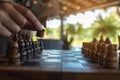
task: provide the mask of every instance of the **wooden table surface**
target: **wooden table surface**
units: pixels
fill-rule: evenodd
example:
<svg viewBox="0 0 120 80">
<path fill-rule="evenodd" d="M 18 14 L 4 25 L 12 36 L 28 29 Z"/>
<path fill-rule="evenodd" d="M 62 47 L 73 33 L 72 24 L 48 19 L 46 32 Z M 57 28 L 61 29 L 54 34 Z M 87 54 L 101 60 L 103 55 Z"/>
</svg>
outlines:
<svg viewBox="0 0 120 80">
<path fill-rule="evenodd" d="M 17 80 L 31 79 L 32 80 L 66 80 L 89 80 L 87 79 L 94 80 L 107 80 L 105 79 L 109 78 L 109 80 L 120 80 L 120 72 L 119 68 L 117 69 L 107 69 L 103 67 L 96 63 L 94 63 L 88 58 L 82 55 L 81 51 L 77 51 L 61 50 L 43 50 L 43 53 L 41 55 L 37 55 L 36 58 L 34 58 L 23 63 L 23 62 L 16 64 L 8 64 L 4 62 L 0 62 L 0 80 L 4 79 L 5 80 L 9 79 L 10 80 L 10 78 L 14 80 L 14 79 Z M 8 76 L 8 78 L 4 77 L 7 76 Z"/>
</svg>

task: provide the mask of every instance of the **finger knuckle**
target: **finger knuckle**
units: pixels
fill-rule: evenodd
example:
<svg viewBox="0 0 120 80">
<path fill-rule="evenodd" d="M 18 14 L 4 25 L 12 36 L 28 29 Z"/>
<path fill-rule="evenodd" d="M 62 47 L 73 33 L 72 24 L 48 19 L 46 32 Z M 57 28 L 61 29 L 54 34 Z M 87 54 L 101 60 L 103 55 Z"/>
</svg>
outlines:
<svg viewBox="0 0 120 80">
<path fill-rule="evenodd" d="M 18 33 L 21 29 L 20 27 L 15 27 L 14 32 Z"/>
<path fill-rule="evenodd" d="M 24 19 L 23 22 L 24 25 L 27 21 L 27 19 Z"/>
<path fill-rule="evenodd" d="M 38 24 L 38 20 L 36 19 L 35 19 L 32 21 L 36 24 Z"/>
<path fill-rule="evenodd" d="M 0 18 L 2 18 L 5 14 L 5 12 L 1 10 L 0 11 Z"/>
<path fill-rule="evenodd" d="M 23 19 L 23 21 L 21 25 L 22 28 L 25 24 L 26 22 L 27 24 L 27 19 Z"/>
<path fill-rule="evenodd" d="M 7 3 L 3 3 L 2 5 L 1 3 L 1 7 L 4 9 L 12 8 L 13 6 L 12 5 Z"/>
<path fill-rule="evenodd" d="M 26 8 L 24 12 L 24 14 L 28 15 L 32 12 L 30 10 Z"/>
<path fill-rule="evenodd" d="M 10 12 L 11 10 L 12 8 L 13 10 L 13 6 L 12 5 L 7 3 L 4 3 L 0 5 L 0 9 L 5 12 Z"/>
</svg>

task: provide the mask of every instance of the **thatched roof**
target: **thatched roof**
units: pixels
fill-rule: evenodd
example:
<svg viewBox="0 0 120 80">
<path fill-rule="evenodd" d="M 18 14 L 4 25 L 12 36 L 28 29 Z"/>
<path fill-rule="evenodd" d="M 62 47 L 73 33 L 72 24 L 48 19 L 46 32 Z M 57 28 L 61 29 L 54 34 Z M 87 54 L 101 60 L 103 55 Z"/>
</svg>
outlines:
<svg viewBox="0 0 120 80">
<path fill-rule="evenodd" d="M 31 9 L 37 16 L 41 17 L 48 16 L 46 15 L 51 16 L 55 16 L 60 14 L 64 16 L 67 16 L 71 14 L 75 14 L 79 12 L 84 12 L 88 10 L 92 10 L 100 8 L 105 8 L 113 6 L 119 6 L 120 4 L 120 0 L 22 0 L 20 1 L 26 2 L 30 2 L 30 5 Z"/>
</svg>

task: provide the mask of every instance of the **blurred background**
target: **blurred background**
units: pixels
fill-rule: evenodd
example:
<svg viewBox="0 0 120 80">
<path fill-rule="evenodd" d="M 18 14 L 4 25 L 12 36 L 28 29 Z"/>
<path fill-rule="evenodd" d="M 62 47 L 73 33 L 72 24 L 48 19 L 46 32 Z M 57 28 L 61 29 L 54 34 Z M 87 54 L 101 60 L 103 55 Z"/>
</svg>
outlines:
<svg viewBox="0 0 120 80">
<path fill-rule="evenodd" d="M 69 49 L 73 48 L 80 47 L 82 46 L 82 42 L 91 41 L 94 37 L 98 39 L 99 41 L 100 35 L 103 35 L 104 39 L 107 37 L 109 37 L 113 43 L 119 44 L 118 43 L 118 35 L 120 35 L 120 0 L 15 0 L 18 2 L 22 4 L 32 10 L 33 13 L 40 19 L 42 24 L 46 27 L 46 29 L 44 37 L 45 40 L 61 40 L 63 41 L 63 45 L 67 45 L 70 47 L 62 49 Z"/>
</svg>

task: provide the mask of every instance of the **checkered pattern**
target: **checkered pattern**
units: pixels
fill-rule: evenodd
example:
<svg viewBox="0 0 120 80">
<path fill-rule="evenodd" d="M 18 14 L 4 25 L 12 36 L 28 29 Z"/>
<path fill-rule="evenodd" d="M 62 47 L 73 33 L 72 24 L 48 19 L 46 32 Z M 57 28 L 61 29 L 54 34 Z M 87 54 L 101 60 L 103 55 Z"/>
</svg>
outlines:
<svg viewBox="0 0 120 80">
<path fill-rule="evenodd" d="M 41 69 L 43 70 L 54 71 L 73 72 L 85 71 L 93 69 L 105 69 L 98 64 L 94 63 L 88 58 L 86 58 L 83 54 L 82 55 L 80 51 L 75 51 L 59 50 L 44 50 L 42 54 L 37 56 L 35 56 L 37 57 L 33 59 L 26 62 L 20 65 L 23 66 L 36 67 Z"/>
</svg>

